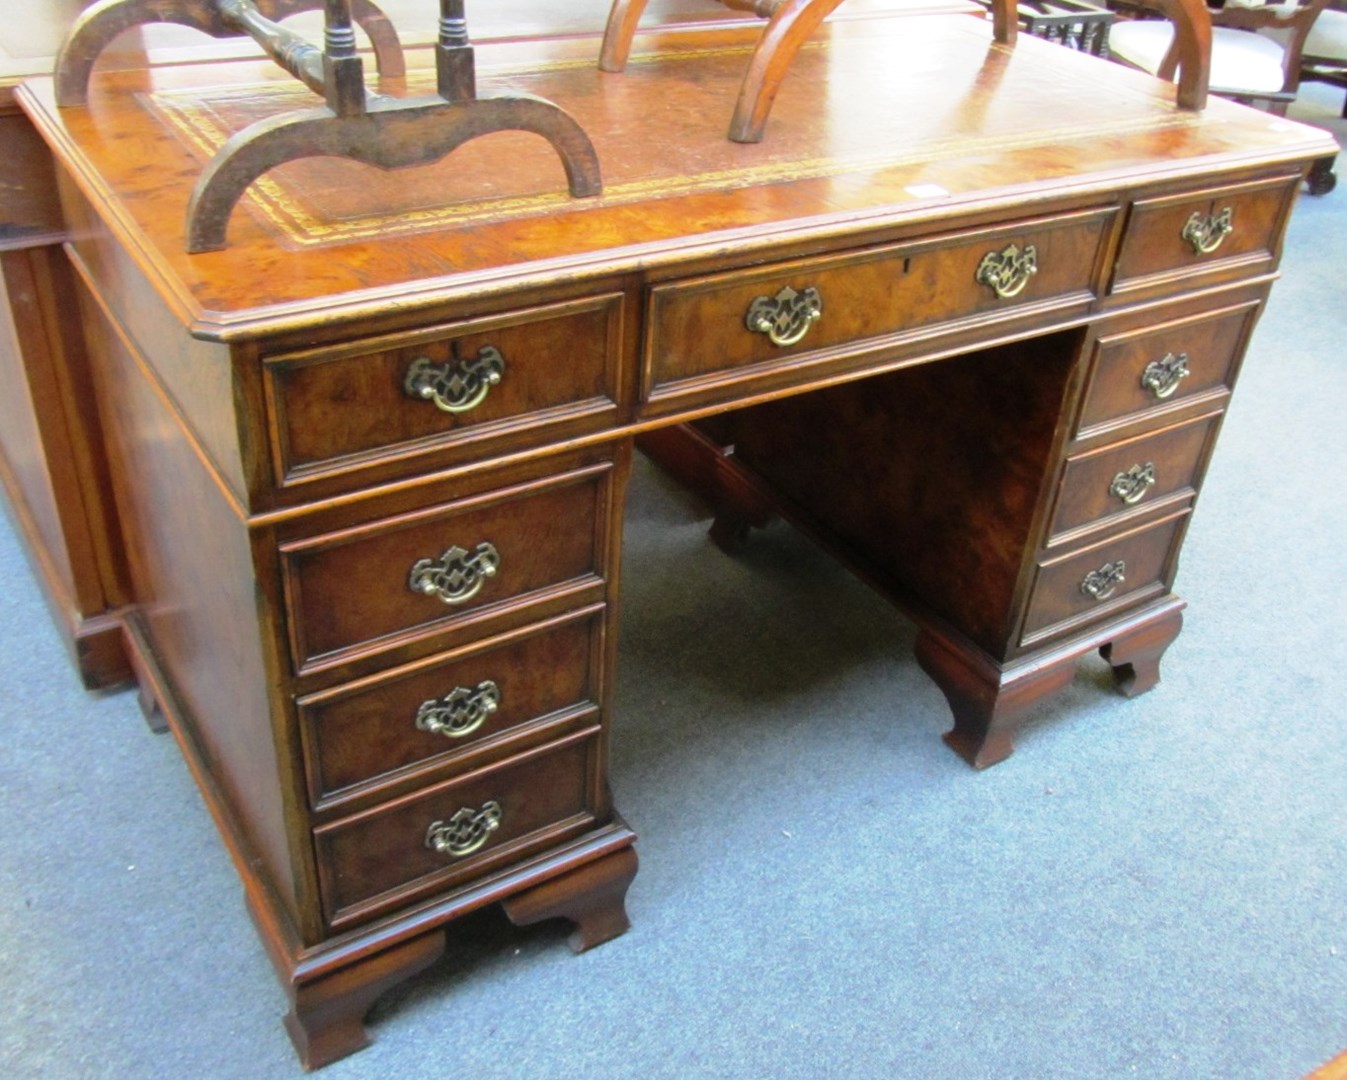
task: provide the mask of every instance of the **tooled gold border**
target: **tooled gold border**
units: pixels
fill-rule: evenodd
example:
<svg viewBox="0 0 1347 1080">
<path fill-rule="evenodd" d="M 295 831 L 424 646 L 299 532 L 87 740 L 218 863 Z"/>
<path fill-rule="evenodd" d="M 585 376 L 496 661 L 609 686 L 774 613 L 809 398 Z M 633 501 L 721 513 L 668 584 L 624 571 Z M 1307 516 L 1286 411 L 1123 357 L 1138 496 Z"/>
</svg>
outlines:
<svg viewBox="0 0 1347 1080">
<path fill-rule="evenodd" d="M 1080 125 L 970 139 L 963 135 L 924 142 L 919 150 L 906 152 L 883 151 L 811 158 L 713 170 L 686 177 L 665 177 L 606 184 L 601 195 L 577 203 L 563 190 L 523 196 L 504 197 L 339 221 L 320 219 L 283 185 L 269 176 L 259 177 L 244 197 L 255 210 L 294 245 L 309 246 L 412 234 L 451 224 L 464 225 L 556 213 L 569 208 L 611 207 L 657 198 L 812 179 L 1038 146 L 1049 136 L 1054 143 L 1190 125 L 1196 121 L 1192 112 L 1175 110 L 1163 119 L 1148 117 L 1110 122 L 1096 118 Z M 200 88 L 158 90 L 144 95 L 171 129 L 208 160 L 234 132 L 223 125 L 213 104 L 271 89 L 279 103 L 300 92 L 270 82 L 211 89 L 208 101 Z M 683 61 L 700 57 L 752 53 L 752 45 L 634 54 L 629 63 L 642 64 Z M 593 66 L 593 58 L 577 58 L 525 65 L 492 65 L 490 75 L 520 75 Z M 807 43 L 806 49 L 825 47 L 820 43 Z M 428 90 L 433 75 L 424 74 Z"/>
</svg>

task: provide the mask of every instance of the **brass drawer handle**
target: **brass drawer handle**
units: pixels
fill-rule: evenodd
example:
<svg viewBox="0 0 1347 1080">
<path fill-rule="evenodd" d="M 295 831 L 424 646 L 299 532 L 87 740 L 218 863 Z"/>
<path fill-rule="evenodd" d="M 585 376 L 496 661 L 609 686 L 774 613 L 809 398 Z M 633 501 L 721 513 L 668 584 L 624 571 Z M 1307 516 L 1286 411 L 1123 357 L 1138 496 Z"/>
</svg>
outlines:
<svg viewBox="0 0 1347 1080">
<path fill-rule="evenodd" d="M 1196 254 L 1209 254 L 1217 250 L 1227 235 L 1233 232 L 1233 209 L 1228 206 L 1215 213 L 1206 215 L 1196 211 L 1191 214 L 1181 232 L 1181 239 L 1190 244 Z"/>
<path fill-rule="evenodd" d="M 1110 494 L 1120 499 L 1124 504 L 1131 505 L 1140 501 L 1157 480 L 1156 470 L 1153 461 L 1133 466 L 1124 472 L 1119 472 L 1113 479 L 1109 489 Z"/>
<path fill-rule="evenodd" d="M 489 799 L 479 810 L 468 807 L 461 808 L 446 821 L 435 821 L 429 826 L 425 838 L 425 846 L 438 853 L 455 857 L 463 857 L 481 848 L 503 820 L 503 813 L 499 803 Z"/>
<path fill-rule="evenodd" d="M 1092 571 L 1081 581 L 1080 590 L 1098 602 L 1111 596 L 1119 585 L 1125 581 L 1125 560 L 1117 560 L 1105 564 L 1097 570 Z"/>
<path fill-rule="evenodd" d="M 975 275 L 977 283 L 990 287 L 998 298 L 1009 299 L 1019 294 L 1026 286 L 1030 278 L 1038 272 L 1037 254 L 1035 245 L 1026 245 L 1022 252 L 1017 245 L 1012 243 L 999 252 L 988 252 L 979 263 Z"/>
<path fill-rule="evenodd" d="M 450 606 L 466 602 L 478 593 L 487 579 L 496 573 L 501 559 L 494 546 L 488 542 L 482 542 L 472 554 L 458 546 L 449 547 L 438 560 L 420 559 L 412 566 L 408 581 L 410 591 L 436 597 Z"/>
<path fill-rule="evenodd" d="M 453 739 L 465 737 L 478 729 L 500 706 L 500 693 L 497 684 L 490 680 L 483 680 L 475 688 L 457 687 L 441 699 L 429 699 L 419 706 L 414 724 L 419 730 Z"/>
<path fill-rule="evenodd" d="M 453 414 L 468 413 L 484 401 L 491 388 L 501 382 L 505 369 L 505 361 L 500 351 L 490 345 L 481 347 L 476 357 L 453 360 L 437 367 L 425 356 L 416 357 L 408 369 L 404 382 L 404 391 L 409 397 L 432 401 L 440 410 Z"/>
<path fill-rule="evenodd" d="M 819 291 L 813 287 L 807 287 L 800 293 L 788 286 L 780 290 L 775 297 L 759 296 L 751 302 L 744 317 L 748 331 L 765 334 L 774 345 L 781 347 L 793 345 L 801 341 L 822 315 L 822 303 Z"/>
<path fill-rule="evenodd" d="M 1148 364 L 1141 375 L 1141 386 L 1152 393 L 1154 397 L 1161 400 L 1167 398 L 1173 394 L 1182 380 L 1190 374 L 1188 363 L 1189 358 L 1187 353 L 1169 353 L 1161 359 Z"/>
</svg>

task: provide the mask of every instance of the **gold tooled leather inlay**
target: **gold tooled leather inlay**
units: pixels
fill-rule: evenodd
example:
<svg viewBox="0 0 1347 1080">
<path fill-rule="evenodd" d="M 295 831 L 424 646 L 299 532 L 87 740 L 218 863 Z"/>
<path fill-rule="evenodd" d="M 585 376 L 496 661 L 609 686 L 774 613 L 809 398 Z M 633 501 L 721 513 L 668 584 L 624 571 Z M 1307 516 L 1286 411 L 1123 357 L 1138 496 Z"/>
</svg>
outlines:
<svg viewBox="0 0 1347 1080">
<path fill-rule="evenodd" d="M 595 142 L 603 172 L 604 190 L 599 197 L 572 201 L 539 139 L 519 132 L 495 135 L 458 149 L 436 164 L 390 174 L 350 161 L 309 159 L 277 168 L 254 183 L 242 202 L 295 246 L 322 245 L 632 205 L 645 201 L 814 180 L 832 181 L 845 187 L 884 170 L 1053 146 L 1098 144 L 1105 139 L 1193 124 L 1195 115 L 1175 109 L 1157 120 L 1154 98 L 1137 93 L 1134 110 L 1114 82 L 1098 79 L 1099 93 L 1112 105 L 1085 124 L 1064 125 L 1045 108 L 1039 123 L 1010 130 L 993 116 L 972 115 L 969 101 L 931 105 L 929 115 L 886 109 L 880 105 L 825 127 L 790 123 L 791 112 L 808 106 L 839 65 L 829 62 L 827 42 L 803 47 L 779 96 L 763 143 L 750 146 L 728 142 L 725 131 L 750 46 L 635 53 L 626 75 L 601 74 L 592 58 L 570 57 L 526 68 L 509 64 L 483 65 L 478 75 L 482 94 L 520 92 L 545 96 L 567 107 Z M 239 86 L 157 90 L 142 100 L 204 163 L 242 126 L 284 111 L 314 107 L 315 98 L 300 86 L 272 83 Z M 1015 89 L 1048 99 L 1060 88 L 1037 67 L 1020 76 L 1011 50 L 992 45 L 964 57 L 970 84 L 1024 82 Z M 432 72 L 410 73 L 406 93 L 412 97 L 433 90 Z M 659 71 L 666 100 L 643 92 L 642 73 Z M 667 66 L 696 62 L 696 78 L 669 80 Z M 661 152 L 648 152 L 655 121 L 660 123 Z M 929 62 L 939 65 L 950 59 L 935 54 Z M 1079 71 L 1071 83 L 1079 91 Z"/>
</svg>

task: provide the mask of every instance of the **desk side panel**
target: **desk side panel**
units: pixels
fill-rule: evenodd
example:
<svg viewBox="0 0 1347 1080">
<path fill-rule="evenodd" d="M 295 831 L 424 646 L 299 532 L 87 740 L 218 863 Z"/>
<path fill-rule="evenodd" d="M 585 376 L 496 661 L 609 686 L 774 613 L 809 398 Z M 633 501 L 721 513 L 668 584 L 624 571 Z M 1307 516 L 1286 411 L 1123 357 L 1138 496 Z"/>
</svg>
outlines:
<svg viewBox="0 0 1347 1080">
<path fill-rule="evenodd" d="M 0 396 L 0 480 L 60 631 L 74 655 L 81 676 L 90 688 L 114 685 L 129 677 L 118 622 L 109 612 L 125 601 L 120 545 L 110 507 L 95 408 L 84 390 L 87 373 L 82 334 L 71 291 L 69 267 L 59 246 L 64 234 L 51 154 L 13 99 L 13 86 L 0 85 L 0 268 L 0 374 L 5 390 Z"/>
<path fill-rule="evenodd" d="M 69 232 L 72 259 L 87 281 L 98 281 L 98 291 L 107 310 L 120 312 L 126 337 L 149 362 L 157 380 L 219 476 L 238 501 L 246 503 L 248 495 L 266 485 L 265 440 L 256 434 L 241 435 L 236 417 L 249 413 L 234 408 L 237 391 L 229 350 L 219 345 L 193 339 L 185 330 L 186 313 L 176 312 L 150 283 L 150 274 L 115 236 L 83 192 L 63 173 L 60 178 L 61 198 Z"/>
<path fill-rule="evenodd" d="M 109 461 L 148 658 L 172 699 L 165 710 L 190 756 L 207 771 L 222 805 L 212 805 L 247 883 L 263 880 L 297 922 L 304 903 L 305 842 L 284 795 L 294 763 L 284 733 L 288 718 L 271 691 L 280 680 L 270 648 L 268 604 L 254 564 L 254 539 L 241 512 L 204 459 L 198 444 L 127 333 L 108 316 L 102 297 L 82 295 L 98 398 L 107 424 Z"/>
</svg>

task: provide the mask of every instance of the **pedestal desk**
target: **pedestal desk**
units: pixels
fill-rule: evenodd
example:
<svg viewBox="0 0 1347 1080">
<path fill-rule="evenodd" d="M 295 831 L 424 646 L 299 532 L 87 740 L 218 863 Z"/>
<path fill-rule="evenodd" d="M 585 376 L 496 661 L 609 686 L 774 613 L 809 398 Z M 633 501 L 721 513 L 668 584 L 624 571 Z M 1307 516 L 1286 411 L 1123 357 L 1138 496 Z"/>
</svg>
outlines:
<svg viewBox="0 0 1347 1080">
<path fill-rule="evenodd" d="M 1166 84 L 1028 37 L 1002 48 L 974 16 L 832 22 L 798 56 L 760 145 L 729 143 L 724 128 L 756 27 L 643 34 L 625 74 L 599 73 L 593 36 L 502 42 L 478 50 L 481 85 L 534 92 L 566 107 L 595 141 L 605 178 L 601 197 L 572 201 L 550 148 L 526 134 L 477 139 L 436 165 L 390 174 L 327 158 L 288 165 L 265 176 L 233 214 L 224 251 L 184 254 L 185 200 L 205 156 L 245 122 L 304 102 L 307 92 L 258 63 L 97 75 L 88 107 L 56 109 L 47 80 L 25 83 L 18 98 L 54 154 L 89 348 L 88 398 L 97 402 L 135 602 L 125 615 L 127 647 L 147 704 L 166 714 L 234 858 L 255 920 L 292 1003 L 287 1025 L 304 1062 L 317 1066 L 364 1045 L 363 1015 L 379 992 L 434 961 L 455 918 L 497 901 L 517 923 L 567 917 L 579 949 L 621 933 L 635 837 L 612 807 L 605 775 L 617 626 L 624 484 L 638 437 L 717 499 L 716 537 L 728 546 L 778 512 L 810 531 L 918 620 L 918 658 L 950 700 L 953 747 L 978 766 L 1004 758 L 1024 711 L 1067 680 L 1082 653 L 1101 647 L 1127 693 L 1150 688 L 1184 605 L 1170 590 L 1186 525 L 1308 161 L 1333 151 L 1327 135 L 1216 100 L 1201 114 L 1176 109 Z"/>
</svg>

